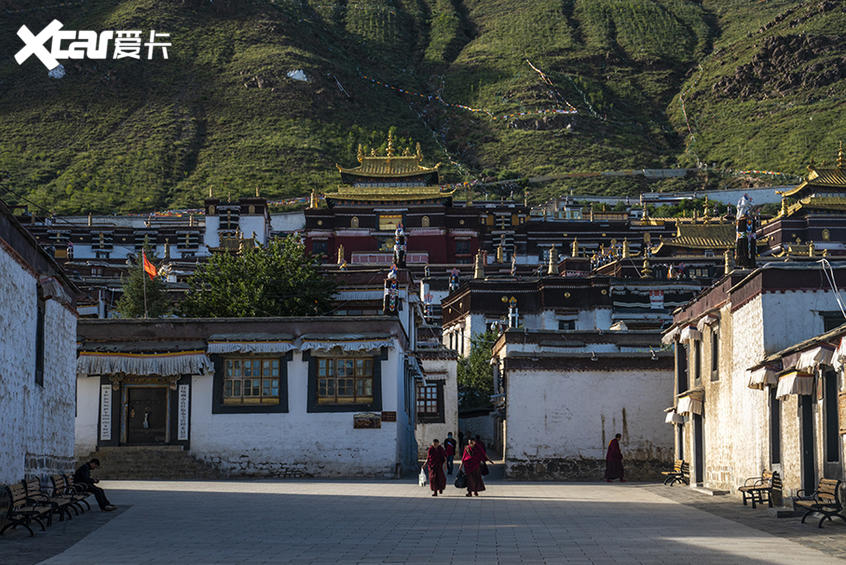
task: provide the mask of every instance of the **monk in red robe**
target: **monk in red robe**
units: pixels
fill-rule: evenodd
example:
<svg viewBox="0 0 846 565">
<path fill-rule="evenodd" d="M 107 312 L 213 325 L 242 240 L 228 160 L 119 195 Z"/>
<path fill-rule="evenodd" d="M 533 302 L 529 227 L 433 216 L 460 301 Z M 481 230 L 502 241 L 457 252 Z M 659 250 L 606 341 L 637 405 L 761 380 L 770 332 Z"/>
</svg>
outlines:
<svg viewBox="0 0 846 565">
<path fill-rule="evenodd" d="M 606 465 L 605 478 L 608 483 L 615 479 L 620 479 L 621 482 L 625 482 L 623 464 L 622 462 L 623 458 L 619 443 L 622 434 L 617 433 L 609 444 L 606 455 Z"/>
<path fill-rule="evenodd" d="M 428 468 L 428 472 L 430 487 L 433 492 L 432 496 L 437 496 L 439 492 L 442 494 L 446 485 L 446 478 L 443 467 L 446 461 L 446 456 L 444 448 L 439 444 L 439 440 L 434 439 L 431 446 L 428 448 L 426 464 Z"/>
<path fill-rule="evenodd" d="M 476 444 L 475 440 L 471 438 L 463 453 L 461 466 L 459 471 L 463 470 L 465 474 L 467 483 L 467 497 L 473 496 L 477 496 L 480 491 L 486 490 L 481 473 L 481 463 L 486 457 Z"/>
</svg>

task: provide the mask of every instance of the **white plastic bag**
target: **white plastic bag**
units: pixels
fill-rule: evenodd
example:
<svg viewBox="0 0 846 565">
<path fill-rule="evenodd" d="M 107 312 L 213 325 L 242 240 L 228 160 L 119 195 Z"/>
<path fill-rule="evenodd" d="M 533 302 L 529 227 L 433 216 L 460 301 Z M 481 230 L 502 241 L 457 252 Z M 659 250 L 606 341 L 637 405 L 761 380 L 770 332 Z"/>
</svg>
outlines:
<svg viewBox="0 0 846 565">
<path fill-rule="evenodd" d="M 425 486 L 428 482 L 428 478 L 427 474 L 425 470 L 425 464 L 421 469 L 418 478 L 418 483 L 420 487 Z"/>
</svg>

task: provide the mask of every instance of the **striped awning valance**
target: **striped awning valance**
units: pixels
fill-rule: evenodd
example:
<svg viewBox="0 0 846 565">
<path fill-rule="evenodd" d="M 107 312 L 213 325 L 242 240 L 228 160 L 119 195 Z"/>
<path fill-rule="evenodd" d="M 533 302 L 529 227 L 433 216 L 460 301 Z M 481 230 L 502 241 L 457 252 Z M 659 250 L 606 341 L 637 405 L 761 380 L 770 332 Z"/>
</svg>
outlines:
<svg viewBox="0 0 846 565">
<path fill-rule="evenodd" d="M 205 374 L 213 371 L 213 366 L 205 351 L 189 351 L 166 352 L 160 353 L 133 353 L 81 351 L 77 360 L 77 374 L 81 376 L 120 374 L 133 375 L 153 375 L 168 376 Z"/>
</svg>

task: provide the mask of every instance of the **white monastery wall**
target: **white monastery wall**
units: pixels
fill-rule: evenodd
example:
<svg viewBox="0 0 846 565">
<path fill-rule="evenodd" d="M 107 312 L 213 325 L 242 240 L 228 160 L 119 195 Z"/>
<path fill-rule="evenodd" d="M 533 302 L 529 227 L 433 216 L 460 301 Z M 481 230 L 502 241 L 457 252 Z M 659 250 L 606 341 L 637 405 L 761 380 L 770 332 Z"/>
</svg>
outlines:
<svg viewBox="0 0 846 565">
<path fill-rule="evenodd" d="M 421 423 L 417 422 L 415 431 L 418 453 L 418 457 L 425 457 L 426 451 L 433 439 L 438 439 L 442 444 L 448 432 L 452 432 L 457 442 L 459 428 L 458 423 L 457 365 L 456 359 L 422 359 L 423 372 L 446 372 L 447 376 L 443 386 L 444 414 L 444 423 Z"/>
<path fill-rule="evenodd" d="M 51 473 L 70 470 L 73 464 L 73 395 L 75 362 L 76 316 L 57 301 L 47 300 L 45 308 L 44 349 L 44 385 L 35 383 L 35 362 L 37 311 L 37 286 L 35 276 L 23 268 L 4 248 L 0 248 L 0 323 L 0 437 L 0 483 L 19 481 L 27 474 L 42 476 Z"/>
<path fill-rule="evenodd" d="M 673 447 L 672 427 L 664 423 L 664 409 L 672 404 L 672 372 L 668 370 L 629 371 L 622 367 L 620 371 L 509 371 L 507 378 L 506 476 L 518 479 L 539 476 L 551 478 L 599 480 L 602 476 L 607 445 L 617 432 L 622 434 L 621 444 L 628 473 L 635 476 L 652 475 L 672 457 Z"/>
</svg>

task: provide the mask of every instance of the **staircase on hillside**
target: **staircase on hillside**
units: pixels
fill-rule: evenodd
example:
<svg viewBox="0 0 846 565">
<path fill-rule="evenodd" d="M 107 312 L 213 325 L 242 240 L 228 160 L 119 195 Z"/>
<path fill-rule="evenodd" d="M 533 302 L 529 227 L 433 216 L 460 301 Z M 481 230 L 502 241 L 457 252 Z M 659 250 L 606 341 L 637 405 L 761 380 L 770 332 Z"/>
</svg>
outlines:
<svg viewBox="0 0 846 565">
<path fill-rule="evenodd" d="M 194 458 L 180 446 L 163 445 L 165 446 L 136 446 L 100 447 L 78 463 L 80 464 L 95 457 L 99 459 L 101 466 L 95 472 L 95 477 L 102 479 L 167 480 L 182 479 L 218 479 L 224 476 L 218 469 L 211 465 Z"/>
</svg>

